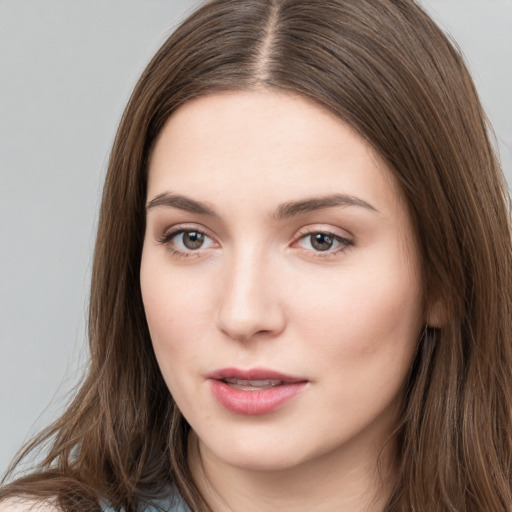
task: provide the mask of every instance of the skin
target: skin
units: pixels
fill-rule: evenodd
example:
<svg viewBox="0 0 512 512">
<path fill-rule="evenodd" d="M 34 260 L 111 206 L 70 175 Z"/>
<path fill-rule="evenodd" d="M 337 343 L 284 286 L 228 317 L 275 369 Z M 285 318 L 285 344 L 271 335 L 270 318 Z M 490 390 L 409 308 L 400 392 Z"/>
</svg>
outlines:
<svg viewBox="0 0 512 512">
<path fill-rule="evenodd" d="M 189 463 L 199 487 L 215 511 L 381 511 L 393 480 L 394 442 L 385 443 L 396 425 L 404 386 L 425 316 L 419 258 L 407 209 L 388 169 L 369 145 L 348 125 L 319 106 L 296 95 L 262 90 L 216 94 L 196 99 L 182 106 L 168 121 L 155 144 L 149 168 L 147 225 L 141 267 L 141 285 L 146 314 L 156 356 L 166 383 L 193 431 L 189 441 Z M 212 394 L 207 376 L 210 372 L 225 367 L 249 368 L 264 367 L 308 380 L 306 387 L 290 402 L 273 413 L 254 416 L 235 414 L 222 407 Z M 320 199 L 334 194 L 346 194 L 360 204 L 330 206 L 279 217 L 280 205 L 311 198 Z M 182 206 L 162 199 L 162 194 L 179 195 L 204 203 L 215 215 L 184 210 Z M 186 248 L 184 234 L 171 235 L 180 229 L 205 232 L 203 245 L 196 249 Z M 322 251 L 313 245 L 312 233 L 333 233 L 333 247 Z"/>
</svg>

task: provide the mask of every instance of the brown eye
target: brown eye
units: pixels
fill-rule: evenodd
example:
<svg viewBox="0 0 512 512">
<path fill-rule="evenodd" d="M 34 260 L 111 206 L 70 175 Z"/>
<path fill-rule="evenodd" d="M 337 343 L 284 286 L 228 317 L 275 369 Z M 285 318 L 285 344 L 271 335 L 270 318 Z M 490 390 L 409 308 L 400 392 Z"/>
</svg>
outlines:
<svg viewBox="0 0 512 512">
<path fill-rule="evenodd" d="M 311 245 L 313 248 L 319 251 L 326 251 L 332 248 L 334 242 L 334 238 L 324 233 L 315 233 L 310 235 Z"/>
<path fill-rule="evenodd" d="M 182 233 L 182 243 L 187 249 L 194 250 L 201 248 L 204 243 L 205 239 L 204 234 L 196 231 L 187 231 Z"/>
<path fill-rule="evenodd" d="M 320 231 L 316 232 L 310 232 L 304 235 L 298 240 L 297 245 L 303 249 L 305 249 L 314 253 L 325 253 L 325 255 L 335 255 L 350 246 L 354 245 L 353 241 L 347 238 L 343 237 L 331 232 L 323 232 Z"/>
<path fill-rule="evenodd" d="M 193 252 L 200 252 L 203 250 L 211 248 L 215 246 L 213 239 L 201 231 L 194 229 L 177 229 L 164 235 L 159 241 L 170 248 L 174 254 L 180 253 L 189 255 Z"/>
</svg>

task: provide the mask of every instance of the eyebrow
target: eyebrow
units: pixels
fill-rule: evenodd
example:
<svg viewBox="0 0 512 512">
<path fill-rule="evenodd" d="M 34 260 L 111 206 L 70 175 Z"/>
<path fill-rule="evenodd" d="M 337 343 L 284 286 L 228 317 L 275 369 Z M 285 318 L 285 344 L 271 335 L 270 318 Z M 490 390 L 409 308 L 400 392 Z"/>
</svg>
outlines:
<svg viewBox="0 0 512 512">
<path fill-rule="evenodd" d="M 374 212 L 379 213 L 377 209 L 369 203 L 359 198 L 350 195 L 342 194 L 333 194 L 328 196 L 308 198 L 296 201 L 291 201 L 280 204 L 272 214 L 272 218 L 278 220 L 288 218 L 323 209 L 338 207 L 354 206 L 364 208 Z M 156 196 L 146 204 L 146 211 L 162 206 L 175 208 L 189 212 L 214 217 L 218 216 L 213 208 L 206 203 L 195 200 L 185 196 L 176 194 L 163 193 Z"/>
<path fill-rule="evenodd" d="M 146 212 L 154 208 L 164 206 L 180 209 L 188 212 L 211 216 L 216 216 L 215 210 L 206 204 L 206 203 L 194 200 L 185 196 L 165 193 L 163 193 L 158 195 L 146 204 Z"/>
<path fill-rule="evenodd" d="M 365 208 L 378 214 L 377 209 L 369 203 L 359 198 L 345 194 L 333 194 L 327 196 L 287 202 L 280 205 L 272 216 L 277 219 L 282 219 L 318 210 L 337 207 L 355 206 Z"/>
</svg>

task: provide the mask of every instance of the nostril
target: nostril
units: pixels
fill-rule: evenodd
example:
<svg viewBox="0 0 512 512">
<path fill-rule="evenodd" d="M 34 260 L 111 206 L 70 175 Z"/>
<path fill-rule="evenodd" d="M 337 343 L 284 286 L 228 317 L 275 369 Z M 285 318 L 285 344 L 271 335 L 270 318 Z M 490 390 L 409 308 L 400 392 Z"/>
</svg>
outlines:
<svg viewBox="0 0 512 512">
<path fill-rule="evenodd" d="M 284 321 L 277 315 L 275 309 L 273 315 L 264 309 L 252 309 L 247 311 L 243 311 L 239 308 L 230 310 L 222 309 L 217 317 L 217 328 L 230 338 L 235 339 L 242 342 L 253 339 L 265 339 L 274 336 L 283 330 Z"/>
</svg>

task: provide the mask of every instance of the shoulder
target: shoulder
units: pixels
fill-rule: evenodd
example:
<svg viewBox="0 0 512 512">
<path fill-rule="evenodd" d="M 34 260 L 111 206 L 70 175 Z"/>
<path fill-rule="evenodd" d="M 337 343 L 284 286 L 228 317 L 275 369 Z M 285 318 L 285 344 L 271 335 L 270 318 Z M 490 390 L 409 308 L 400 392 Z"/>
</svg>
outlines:
<svg viewBox="0 0 512 512">
<path fill-rule="evenodd" d="M 176 489 L 172 488 L 167 490 L 167 495 L 163 497 L 162 496 L 146 501 L 140 502 L 138 509 L 141 512 L 191 512 L 185 502 Z M 100 507 L 103 512 L 124 512 L 124 509 L 118 510 L 111 506 L 105 500 L 100 500 Z M 35 511 L 38 512 L 58 512 L 54 509 L 47 509 L 49 510 Z M 25 512 L 23 511 L 6 511 L 4 512 Z M 3 512 L 0 508 L 0 512 Z"/>
<path fill-rule="evenodd" d="M 46 501 L 42 501 L 25 498 L 9 498 L 0 502 L 0 512 L 59 512 L 59 509 L 54 505 Z"/>
<path fill-rule="evenodd" d="M 167 490 L 167 496 L 164 498 L 160 498 L 153 500 L 140 508 L 141 512 L 190 512 L 190 510 L 185 503 L 183 499 L 175 488 L 172 488 Z"/>
</svg>

